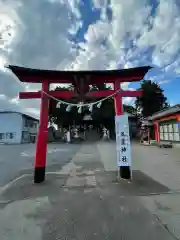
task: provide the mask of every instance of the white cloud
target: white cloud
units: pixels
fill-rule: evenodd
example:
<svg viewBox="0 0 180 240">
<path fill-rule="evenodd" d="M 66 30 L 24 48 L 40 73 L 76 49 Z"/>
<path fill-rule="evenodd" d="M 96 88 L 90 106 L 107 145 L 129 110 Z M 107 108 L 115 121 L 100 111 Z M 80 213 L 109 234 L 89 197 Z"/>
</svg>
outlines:
<svg viewBox="0 0 180 240">
<path fill-rule="evenodd" d="M 70 14 L 73 13 L 74 16 L 79 19 L 81 16 L 81 14 L 79 10 L 79 5 L 81 4 L 81 0 L 46 0 L 50 3 L 55 4 L 55 3 L 63 5 L 67 7 L 69 11 L 68 16 L 69 18 L 74 17 Z"/>
<path fill-rule="evenodd" d="M 159 4 L 156 10 L 156 14 L 154 19 L 151 18 L 152 28 L 150 29 L 146 29 L 140 38 L 137 43 L 138 47 L 153 46 L 154 50 L 152 56 L 152 63 L 160 67 L 161 67 L 165 66 L 175 60 L 174 59 L 174 58 L 180 49 L 179 41 L 180 37 L 180 10 L 178 6 L 177 5 L 175 0 L 169 0 L 165 1 L 163 0 L 159 0 Z"/>
<path fill-rule="evenodd" d="M 178 74 L 180 74 L 180 67 L 176 69 L 175 68 L 175 72 Z"/>
<path fill-rule="evenodd" d="M 103 7 L 107 7 L 108 3 L 108 0 L 95 0 L 91 1 L 93 2 L 93 7 L 99 9 Z"/>
<path fill-rule="evenodd" d="M 68 0 L 64 1 L 64 0 L 63 1 L 61 0 L 61 3 L 66 5 L 67 7 L 68 5 L 69 11 L 73 13 L 75 17 L 80 18 L 81 16 L 81 14 L 79 10 L 79 5 L 81 1 L 82 0 Z"/>
<path fill-rule="evenodd" d="M 0 31 L 1 35 L 0 44 L 0 67 L 2 71 L 4 63 L 8 63 L 37 68 L 43 68 L 54 69 L 60 64 L 62 60 L 66 58 L 70 61 L 74 57 L 74 53 L 72 49 L 72 44 L 68 39 L 69 30 L 73 35 L 73 26 L 77 26 L 76 21 L 76 18 L 78 23 L 80 16 L 80 12 L 74 9 L 77 7 L 78 1 L 55 1 L 51 4 L 49 0 L 39 1 L 34 0 L 28 1 L 23 0 L 21 1 L 7 1 L 5 2 L 0 0 Z M 18 109 L 24 112 L 31 112 L 33 116 L 39 109 L 39 100 L 25 100 L 17 101 L 18 91 L 31 91 L 40 89 L 40 84 L 35 85 L 31 84 L 27 85 L 20 82 L 13 74 L 0 72 L 0 95 L 4 94 L 8 98 L 1 102 L 0 109 Z"/>
<path fill-rule="evenodd" d="M 167 73 L 170 72 L 172 73 L 174 71 L 176 73 L 178 73 L 178 69 L 180 69 L 180 57 L 178 58 L 173 62 L 164 68 L 164 69 Z"/>
<path fill-rule="evenodd" d="M 72 48 L 71 50 L 72 45 L 70 41 L 68 41 L 68 30 L 71 26 L 71 19 L 67 18 L 70 13 L 67 6 L 59 3 L 49 4 L 47 1 L 45 5 L 45 3 L 40 1 L 32 0 L 25 3 L 23 10 L 19 11 L 19 16 L 24 25 L 24 29 L 21 29 L 21 33 L 19 36 L 17 44 L 14 47 L 13 52 L 10 57 L 11 62 L 14 63 L 36 68 L 54 68 L 61 62 L 63 58 L 68 57 L 70 60 L 73 55 Z M 62 21 L 62 19 L 66 19 L 66 21 Z"/>
<path fill-rule="evenodd" d="M 112 13 L 113 11 L 112 18 L 113 16 L 112 23 L 112 31 L 111 40 L 112 44 L 116 49 L 116 50 L 121 46 L 126 47 L 125 45 L 125 41 L 124 41 L 127 34 L 129 34 L 130 37 L 134 39 L 142 30 L 147 19 L 150 14 L 151 8 L 148 4 L 149 1 L 145 0 L 139 0 L 135 1 L 131 0 L 124 0 L 120 2 L 116 0 L 112 0 L 111 3 Z"/>
<path fill-rule="evenodd" d="M 71 35 L 75 35 L 82 26 L 83 25 L 82 21 L 78 21 L 74 23 L 69 30 L 68 30 Z"/>
<path fill-rule="evenodd" d="M 101 44 L 103 40 L 107 39 L 107 38 L 109 35 L 111 31 L 111 27 L 110 23 L 102 21 L 98 21 L 94 24 L 89 25 L 87 32 L 85 35 L 85 39 L 86 39 L 88 44 L 94 43 L 97 44 Z"/>
<path fill-rule="evenodd" d="M 93 24 L 89 25 L 88 29 L 85 35 L 86 43 L 81 43 L 78 45 L 82 48 L 78 52 L 78 54 L 73 63 L 71 63 L 71 69 L 102 69 L 123 68 L 128 66 L 132 67 L 135 65 L 128 60 L 132 54 L 131 48 L 128 46 L 128 42 L 124 40 L 128 36 L 130 40 L 133 40 L 136 36 L 142 29 L 146 20 L 150 13 L 151 7 L 146 4 L 148 1 L 144 0 L 140 0 L 136 1 L 130 0 L 123 1 L 122 0 L 120 4 L 119 1 L 112 0 L 110 5 L 112 10 L 112 21 L 107 20 L 100 20 Z M 94 7 L 99 8 L 103 5 L 107 5 L 107 1 L 94 1 Z"/>
<path fill-rule="evenodd" d="M 123 104 L 130 105 L 132 105 L 134 101 L 135 100 L 131 97 L 127 97 L 123 98 Z"/>
<path fill-rule="evenodd" d="M 159 85 L 166 84 L 172 82 L 169 80 L 162 80 L 158 82 Z"/>
<path fill-rule="evenodd" d="M 94 9 L 98 9 L 101 10 L 100 17 L 100 19 L 105 21 L 106 20 L 108 19 L 107 12 L 107 7 L 109 6 L 108 2 L 110 1 L 106 0 L 92 0 L 93 7 Z"/>
<path fill-rule="evenodd" d="M 0 41 L 0 69 L 3 69 L 3 64 L 7 61 L 14 64 L 37 68 L 82 70 L 128 68 L 143 65 L 152 64 L 165 70 L 153 78 L 164 83 L 169 79 L 165 74 L 171 73 L 178 74 L 180 67 L 180 59 L 177 54 L 180 49 L 179 41 L 180 37 L 180 13 L 175 0 L 158 0 L 159 5 L 151 17 L 152 5 L 152 1 L 148 0 L 93 0 L 92 8 L 97 8 L 100 12 L 100 19 L 94 23 L 89 25 L 84 35 L 84 41 L 75 43 L 67 39 L 69 35 L 75 35 L 79 29 L 84 25 L 83 16 L 79 8 L 82 3 L 80 0 L 45 0 L 41 1 L 33 0 L 29 1 L 23 0 L 15 0 L 4 1 L 0 0 L 0 31 L 2 38 Z M 30 85 L 21 84 L 13 75 L 0 71 L 0 96 L 7 97 L 1 103 L 4 107 L 11 108 L 18 108 L 24 111 L 28 111 L 36 114 L 39 108 L 39 100 L 25 100 L 17 101 L 17 96 L 19 91 L 33 91 L 39 89 L 40 85 L 28 84 Z M 107 15 L 107 7 L 111 9 L 111 17 Z M 131 102 L 132 98 L 124 98 L 125 103 Z M 122 88 L 127 89 L 129 84 L 125 83 Z"/>
<path fill-rule="evenodd" d="M 112 11 L 112 21 L 98 21 L 94 24 L 90 25 L 85 35 L 86 42 L 78 45 L 82 48 L 78 52 L 78 54 L 73 63 L 71 63 L 71 69 L 110 69 L 119 67 L 122 68 L 132 67 L 151 64 L 158 67 L 161 67 L 168 64 L 172 64 L 176 57 L 176 55 L 179 49 L 179 25 L 180 27 L 179 10 L 175 1 L 171 0 L 165 1 L 159 1 L 159 4 L 154 14 L 154 19 L 151 15 L 152 7 L 152 2 L 147 0 L 140 0 L 136 1 L 130 0 L 125 0 L 120 2 L 117 0 L 111 0 L 110 4 Z M 99 8 L 106 3 L 103 1 L 94 0 L 94 7 Z M 170 28 L 170 32 L 166 30 Z"/>
<path fill-rule="evenodd" d="M 0 57 L 0 71 L 5 72 L 6 71 L 5 66 L 7 64 L 7 60 L 2 54 Z"/>
</svg>

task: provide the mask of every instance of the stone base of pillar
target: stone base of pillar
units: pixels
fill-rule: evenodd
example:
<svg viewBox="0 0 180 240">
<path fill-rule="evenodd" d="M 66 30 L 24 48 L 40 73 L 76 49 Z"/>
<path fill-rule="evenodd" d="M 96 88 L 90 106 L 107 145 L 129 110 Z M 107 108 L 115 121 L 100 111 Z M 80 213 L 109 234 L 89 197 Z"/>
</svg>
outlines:
<svg viewBox="0 0 180 240">
<path fill-rule="evenodd" d="M 35 167 L 34 174 L 34 183 L 39 183 L 44 182 L 45 178 L 45 167 L 37 167 L 36 169 Z"/>
<path fill-rule="evenodd" d="M 129 166 L 121 166 L 121 168 L 120 166 L 118 170 L 119 172 L 119 176 L 120 178 L 130 180 L 131 178 L 131 170 Z"/>
</svg>

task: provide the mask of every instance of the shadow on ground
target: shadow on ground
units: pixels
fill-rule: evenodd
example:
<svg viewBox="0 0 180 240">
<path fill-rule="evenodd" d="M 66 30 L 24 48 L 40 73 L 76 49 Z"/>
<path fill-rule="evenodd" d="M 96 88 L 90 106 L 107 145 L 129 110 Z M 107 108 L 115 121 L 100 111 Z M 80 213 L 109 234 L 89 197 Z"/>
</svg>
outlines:
<svg viewBox="0 0 180 240">
<path fill-rule="evenodd" d="M 142 206 L 138 200 L 138 195 L 147 195 L 155 192 L 158 193 L 170 191 L 166 187 L 156 182 L 139 171 L 133 172 L 134 180 L 133 184 L 126 181 L 116 182 L 116 172 L 107 173 L 98 171 L 76 172 L 76 175 L 80 180 L 77 185 L 69 185 L 68 180 L 74 176 L 55 174 L 48 174 L 46 182 L 38 185 L 33 184 L 31 175 L 25 177 L 12 184 L 13 185 L 1 194 L 1 210 L 8 209 L 8 204 L 12 207 L 14 203 L 17 209 L 17 203 L 19 202 L 21 207 L 23 206 L 22 202 L 36 201 L 36 206 L 34 211 L 25 213 L 24 216 L 28 225 L 30 221 L 33 227 L 32 221 L 41 228 L 41 238 L 34 238 L 37 239 L 49 240 L 60 239 L 76 239 L 80 240 L 89 239 L 114 239 L 112 240 L 121 239 L 152 239 L 170 239 L 165 230 L 153 216 Z M 96 182 L 92 184 L 87 180 L 95 175 Z M 48 203 L 43 203 L 42 199 L 48 198 Z M 22 216 L 24 210 L 19 207 Z M 140 226 L 143 226 L 143 230 L 140 231 Z M 35 207 L 35 203 L 32 202 Z"/>
<path fill-rule="evenodd" d="M 86 168 L 88 171 L 83 172 L 82 169 L 76 171 L 76 177 L 79 180 L 77 184 L 69 185 L 67 183 L 68 179 L 72 179 L 68 174 L 52 173 L 48 173 L 46 177 L 46 182 L 39 184 L 33 184 L 33 176 L 29 174 L 26 175 L 22 178 L 13 183 L 12 183 L 11 187 L 7 189 L 1 194 L 0 198 L 1 202 L 1 206 L 3 206 L 7 203 L 15 201 L 41 197 L 46 196 L 50 198 L 56 196 L 58 192 L 64 189 L 68 189 L 68 191 L 75 190 L 81 190 L 85 191 L 92 188 L 98 189 L 98 191 L 103 192 L 108 195 L 112 195 L 114 191 L 120 196 L 147 196 L 153 194 L 162 194 L 170 192 L 170 189 L 163 185 L 157 182 L 150 177 L 138 170 L 133 171 L 133 182 L 129 182 L 125 180 L 118 181 L 116 177 L 116 172 L 103 172 L 98 169 L 92 172 L 86 163 Z M 95 177 L 95 184 L 88 184 L 86 180 L 92 176 Z"/>
</svg>

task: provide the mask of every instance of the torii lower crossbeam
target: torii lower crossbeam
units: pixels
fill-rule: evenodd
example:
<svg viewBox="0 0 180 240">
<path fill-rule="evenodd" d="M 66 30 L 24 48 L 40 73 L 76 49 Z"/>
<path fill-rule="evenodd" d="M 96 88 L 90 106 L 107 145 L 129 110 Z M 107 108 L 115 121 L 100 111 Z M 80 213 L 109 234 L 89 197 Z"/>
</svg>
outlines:
<svg viewBox="0 0 180 240">
<path fill-rule="evenodd" d="M 71 99 L 71 98 L 75 96 L 75 95 L 73 92 L 69 91 L 47 91 L 46 93 L 51 96 L 57 98 Z M 90 98 L 94 97 L 95 98 L 100 98 L 109 96 L 115 93 L 115 91 L 113 90 L 106 90 L 102 91 L 95 91 L 87 93 L 87 97 Z M 42 92 L 40 91 L 36 92 L 20 92 L 19 94 L 19 98 L 22 99 L 40 99 L 42 94 Z M 118 95 L 118 96 L 123 97 L 136 97 L 141 96 L 142 92 L 142 90 L 130 91 L 132 90 L 121 90 Z"/>
</svg>

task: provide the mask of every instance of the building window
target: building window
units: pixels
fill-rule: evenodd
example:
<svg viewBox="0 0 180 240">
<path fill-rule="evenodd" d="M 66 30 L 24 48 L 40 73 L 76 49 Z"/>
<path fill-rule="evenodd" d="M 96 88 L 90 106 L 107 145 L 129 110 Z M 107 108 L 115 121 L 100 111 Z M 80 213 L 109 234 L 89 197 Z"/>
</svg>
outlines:
<svg viewBox="0 0 180 240">
<path fill-rule="evenodd" d="M 34 126 L 34 121 L 30 119 L 26 118 L 24 120 L 24 126 L 27 127 L 33 128 Z"/>
<path fill-rule="evenodd" d="M 14 133 L 10 133 L 10 139 L 12 139 L 16 136 L 15 135 Z"/>
<path fill-rule="evenodd" d="M 179 130 L 178 123 L 166 123 L 168 124 L 164 124 L 160 125 L 160 140 L 163 140 L 168 141 L 166 140 L 173 141 L 180 141 L 180 134 Z"/>
<path fill-rule="evenodd" d="M 178 123 L 174 124 L 173 123 L 174 135 L 174 141 L 180 141 L 180 135 Z"/>
<path fill-rule="evenodd" d="M 30 119 L 28 119 L 28 127 L 30 127 L 31 129 L 33 122 L 32 124 L 32 120 Z"/>
<path fill-rule="evenodd" d="M 25 118 L 24 121 L 24 126 L 27 127 L 28 127 L 28 119 Z"/>
<path fill-rule="evenodd" d="M 5 134 L 4 133 L 0 133 L 0 140 L 4 140 L 5 138 Z"/>
<path fill-rule="evenodd" d="M 11 139 L 15 138 L 15 133 L 11 132 L 8 132 L 4 135 L 6 135 L 6 139 Z"/>
</svg>

